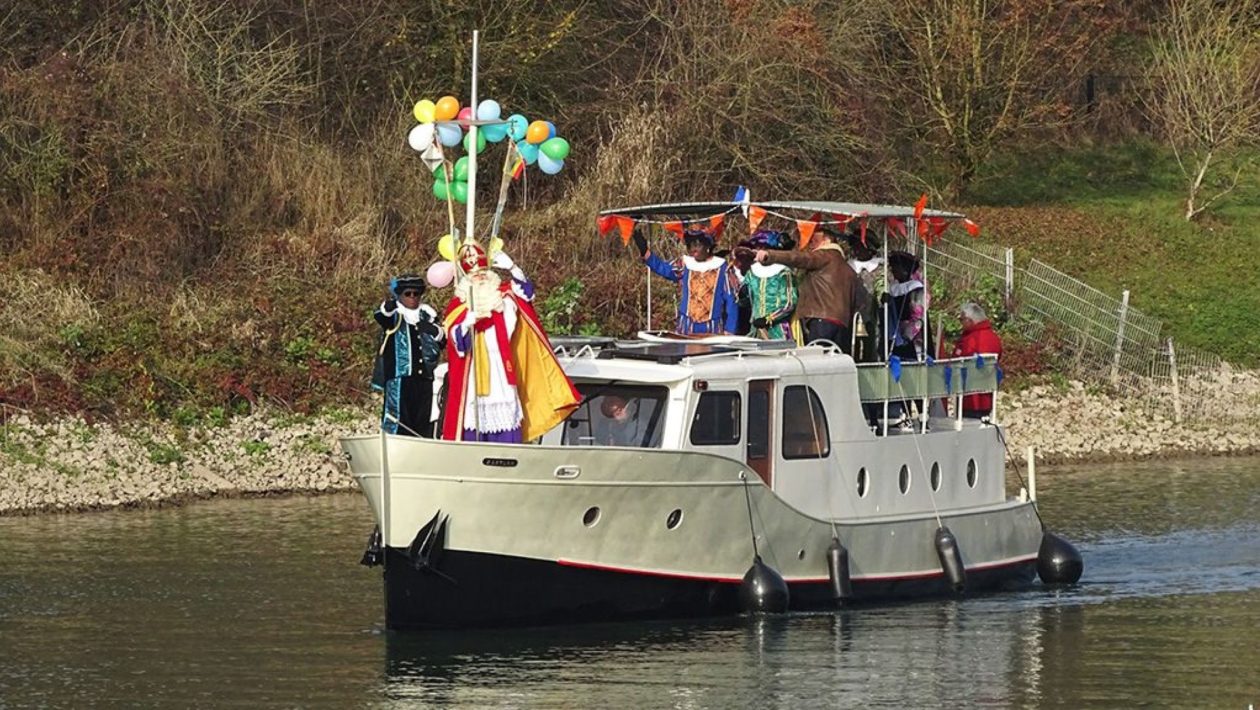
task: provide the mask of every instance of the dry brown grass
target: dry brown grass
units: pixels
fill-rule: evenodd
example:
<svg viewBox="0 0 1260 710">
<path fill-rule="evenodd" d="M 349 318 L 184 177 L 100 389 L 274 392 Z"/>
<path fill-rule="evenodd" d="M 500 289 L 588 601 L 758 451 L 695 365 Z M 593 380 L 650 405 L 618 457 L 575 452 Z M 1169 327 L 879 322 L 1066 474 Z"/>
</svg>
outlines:
<svg viewBox="0 0 1260 710">
<path fill-rule="evenodd" d="M 32 378 L 38 372 L 50 372 L 64 379 L 72 379 L 73 367 L 65 351 L 74 347 L 74 340 L 99 322 L 99 315 L 82 289 L 74 285 L 60 283 L 42 271 L 34 270 L 8 274 L 0 283 L 0 378 L 8 387 Z"/>
</svg>

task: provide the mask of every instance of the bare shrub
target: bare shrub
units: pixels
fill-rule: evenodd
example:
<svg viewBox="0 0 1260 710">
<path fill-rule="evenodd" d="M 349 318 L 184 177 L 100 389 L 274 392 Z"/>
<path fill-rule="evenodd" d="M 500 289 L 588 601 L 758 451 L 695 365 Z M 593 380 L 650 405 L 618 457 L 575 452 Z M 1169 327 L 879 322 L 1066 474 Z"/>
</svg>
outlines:
<svg viewBox="0 0 1260 710">
<path fill-rule="evenodd" d="M 1157 26 L 1151 59 L 1148 109 L 1173 150 L 1186 182 L 1185 220 L 1194 219 L 1235 188 L 1248 165 L 1239 166 L 1232 176 L 1213 181 L 1208 173 L 1233 157 L 1239 147 L 1256 143 L 1255 132 L 1260 129 L 1260 8 L 1248 0 L 1174 0 Z M 1203 199 L 1205 190 L 1214 193 Z"/>
<path fill-rule="evenodd" d="M 1052 3 L 1034 0 L 890 0 L 872 32 L 885 39 L 872 69 L 878 81 L 893 139 L 905 146 L 901 163 L 911 172 L 920 176 L 936 162 L 944 163 L 947 184 L 936 187 L 952 200 L 958 199 L 998 147 L 1027 131 L 1061 123 L 1072 115 L 1064 99 L 1081 78 L 1082 69 L 1111 30 L 1106 7 L 1091 0 Z"/>
</svg>

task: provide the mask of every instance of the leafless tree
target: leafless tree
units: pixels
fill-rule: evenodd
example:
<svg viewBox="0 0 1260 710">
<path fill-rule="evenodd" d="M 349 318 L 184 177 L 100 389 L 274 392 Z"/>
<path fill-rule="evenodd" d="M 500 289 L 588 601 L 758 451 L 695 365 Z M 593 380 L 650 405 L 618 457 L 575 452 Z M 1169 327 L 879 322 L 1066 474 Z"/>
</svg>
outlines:
<svg viewBox="0 0 1260 710">
<path fill-rule="evenodd" d="M 1212 170 L 1236 154 L 1239 148 L 1256 141 L 1255 133 L 1260 127 L 1260 7 L 1252 0 L 1173 0 L 1165 17 L 1156 27 L 1150 69 L 1151 87 L 1146 99 L 1149 111 L 1174 152 L 1186 181 L 1185 220 L 1193 220 L 1237 186 L 1244 168 L 1237 168 L 1231 176 L 1212 181 Z"/>
<path fill-rule="evenodd" d="M 1109 26 L 1106 4 L 1085 0 L 889 0 L 878 33 L 884 39 L 875 69 L 888 105 L 896 108 L 888 114 L 891 129 L 909 137 L 919 147 L 919 155 L 929 151 L 942 158 L 949 175 L 945 193 L 957 200 L 1001 143 L 1030 129 L 1062 122 L 1071 112 L 1065 100 Z"/>
</svg>

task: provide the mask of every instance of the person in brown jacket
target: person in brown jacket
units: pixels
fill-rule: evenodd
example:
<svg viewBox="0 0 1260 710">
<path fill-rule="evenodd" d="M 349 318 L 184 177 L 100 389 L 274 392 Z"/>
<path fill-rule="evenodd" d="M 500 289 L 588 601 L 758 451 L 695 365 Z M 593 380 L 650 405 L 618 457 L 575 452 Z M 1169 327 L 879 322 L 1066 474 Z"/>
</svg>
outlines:
<svg viewBox="0 0 1260 710">
<path fill-rule="evenodd" d="M 799 320 L 806 344 L 825 339 L 836 344 L 846 353 L 851 353 L 851 329 L 853 294 L 857 284 L 857 276 L 847 262 L 846 256 L 839 243 L 841 236 L 831 228 L 821 226 L 813 237 L 813 247 L 809 252 L 755 250 L 754 257 L 757 262 L 767 264 L 784 264 L 796 270 L 800 277 L 799 294 L 794 319 Z"/>
</svg>

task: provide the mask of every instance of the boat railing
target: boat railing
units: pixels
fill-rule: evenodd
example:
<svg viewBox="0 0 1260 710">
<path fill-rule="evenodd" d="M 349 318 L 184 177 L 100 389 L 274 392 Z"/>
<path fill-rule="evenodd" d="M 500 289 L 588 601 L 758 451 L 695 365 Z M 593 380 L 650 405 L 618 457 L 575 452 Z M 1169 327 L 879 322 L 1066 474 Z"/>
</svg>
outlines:
<svg viewBox="0 0 1260 710">
<path fill-rule="evenodd" d="M 990 354 L 937 360 L 929 362 L 901 362 L 897 368 L 886 362 L 862 363 L 857 366 L 861 402 L 880 402 L 894 400 L 941 398 L 996 391 L 1000 378 L 996 355 Z"/>
</svg>

